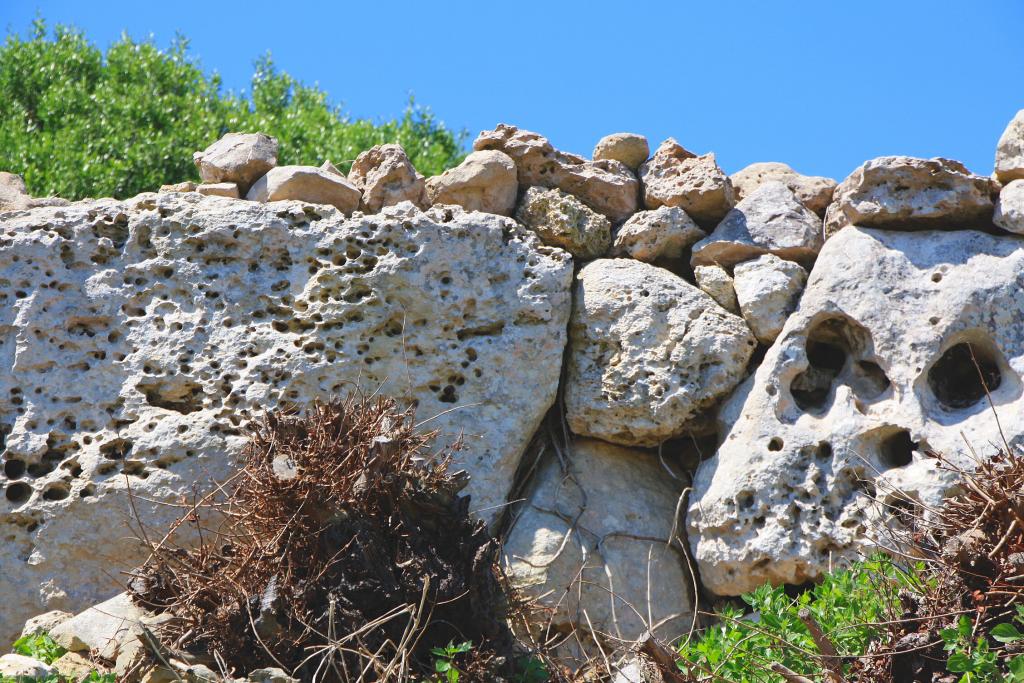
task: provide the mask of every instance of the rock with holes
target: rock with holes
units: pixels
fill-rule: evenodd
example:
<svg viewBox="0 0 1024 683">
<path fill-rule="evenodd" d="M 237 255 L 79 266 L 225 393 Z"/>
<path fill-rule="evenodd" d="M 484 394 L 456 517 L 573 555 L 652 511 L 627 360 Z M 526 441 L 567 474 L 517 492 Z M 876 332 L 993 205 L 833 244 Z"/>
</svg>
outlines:
<svg viewBox="0 0 1024 683">
<path fill-rule="evenodd" d="M 672 642 L 689 629 L 693 612 L 693 584 L 678 535 L 677 504 L 685 483 L 681 474 L 676 480 L 661 465 L 657 453 L 615 446 L 595 439 L 576 440 L 566 454 L 566 473 L 557 457 L 548 457 L 539 468 L 531 491 L 502 549 L 512 584 L 543 606 L 552 608 L 552 624 L 559 632 L 574 627 L 586 633 L 633 641 L 642 635 L 649 619 L 659 625 L 655 635 Z"/>
<path fill-rule="evenodd" d="M 334 173 L 312 166 L 280 166 L 272 169 L 253 184 L 246 197 L 249 201 L 270 202 L 289 200 L 296 200 L 316 204 L 332 205 L 344 214 L 351 214 L 360 206 L 361 193 L 349 180 Z"/>
<path fill-rule="evenodd" d="M 1013 118 L 998 141 L 995 162 L 995 174 L 1000 183 L 1008 183 L 1013 180 L 1024 179 L 1024 109 L 1021 109 Z"/>
<path fill-rule="evenodd" d="M 403 201 L 409 201 L 418 206 L 423 204 L 424 178 L 416 170 L 401 146 L 397 144 L 386 144 L 375 146 L 359 154 L 355 160 L 348 175 L 349 182 L 362 192 L 360 209 L 366 213 L 378 213 L 383 207 L 397 204 Z"/>
<path fill-rule="evenodd" d="M 507 154 L 494 150 L 474 151 L 458 166 L 426 180 L 426 199 L 428 204 L 451 204 L 460 206 L 470 211 L 480 211 L 502 215 L 510 215 L 515 208 L 518 191 L 518 182 L 515 164 Z"/>
<path fill-rule="evenodd" d="M 639 174 L 643 183 L 644 203 L 647 209 L 655 209 L 661 206 L 680 207 L 700 225 L 713 225 L 722 219 L 734 204 L 734 195 L 730 179 L 718 165 L 713 153 L 697 156 L 684 148 L 670 137 L 660 145 L 653 156 L 639 168 Z"/>
<path fill-rule="evenodd" d="M 884 508 L 873 505 L 874 496 L 886 504 L 899 500 L 894 489 L 930 505 L 939 505 L 952 476 L 925 453 L 931 449 L 964 466 L 970 462 L 964 438 L 982 457 L 993 453 L 1001 436 L 985 395 L 986 383 L 1010 446 L 1024 444 L 1024 300 L 1020 295 L 1020 273 L 1024 271 L 1024 239 L 1016 236 L 996 236 L 976 231 L 888 231 L 851 227 L 826 242 L 797 307 L 757 370 L 719 411 L 722 442 L 715 456 L 699 465 L 688 515 L 689 537 L 704 585 L 719 594 L 736 595 L 766 582 L 800 584 L 871 548 L 876 521 L 892 521 Z M 971 357 L 972 351 L 981 370 L 980 378 Z"/>
<path fill-rule="evenodd" d="M 594 161 L 607 160 L 613 160 L 621 162 L 634 171 L 649 157 L 649 147 L 647 139 L 642 135 L 630 133 L 616 133 L 601 138 L 593 150 L 592 157 Z"/>
<path fill-rule="evenodd" d="M 737 265 L 733 272 L 735 294 L 742 316 L 760 343 L 770 345 L 782 330 L 786 320 L 795 308 L 807 279 L 807 272 L 799 265 L 771 254 L 767 254 Z"/>
<path fill-rule="evenodd" d="M 996 206 L 993 221 L 996 225 L 1010 232 L 1018 234 L 1024 234 L 1024 179 L 1012 181 L 1002 188 Z"/>
<path fill-rule="evenodd" d="M 639 183 L 633 172 L 621 161 L 610 159 L 592 161 L 555 149 L 545 137 L 501 123 L 495 130 L 482 132 L 474 142 L 473 150 L 498 150 L 508 155 L 516 164 L 519 184 L 524 187 L 535 186 L 559 188 L 577 197 L 594 210 L 606 216 L 614 223 L 624 221 L 638 209 Z"/>
<path fill-rule="evenodd" d="M 609 249 L 611 242 L 611 224 L 607 218 L 591 209 L 574 196 L 560 190 L 540 187 L 531 187 L 525 193 L 517 208 L 515 216 L 518 221 L 535 232 L 545 244 L 562 248 L 577 258 L 588 260 L 604 255 Z"/>
<path fill-rule="evenodd" d="M 277 165 L 278 143 L 276 139 L 261 133 L 228 133 L 204 150 L 195 152 L 192 158 L 204 183 L 234 182 L 238 185 L 240 193 L 244 195 L 255 182 Z"/>
<path fill-rule="evenodd" d="M 334 207 L 293 202 L 263 204 L 195 194 L 152 193 L 124 201 L 100 200 L 7 214 L 0 218 L 0 430 L 5 446 L 0 484 L 0 596 L 0 641 L 11 642 L 28 616 L 52 609 L 75 611 L 115 593 L 117 573 L 141 560 L 126 493 L 130 485 L 138 511 L 150 529 L 165 528 L 180 510 L 159 504 L 191 495 L 192 488 L 229 475 L 246 440 L 246 422 L 277 406 L 378 389 L 418 406 L 418 415 L 450 442 L 464 431 L 465 447 L 453 465 L 470 473 L 471 509 L 490 521 L 501 511 L 521 454 L 556 394 L 570 308 L 571 258 L 562 250 L 547 247 L 512 219 L 450 208 L 423 213 L 406 202 L 375 215 L 346 219 Z"/>
<path fill-rule="evenodd" d="M 814 176 L 806 176 L 798 173 L 784 163 L 772 162 L 753 163 L 730 177 L 738 203 L 751 194 L 764 183 L 770 181 L 782 182 L 793 192 L 797 199 L 818 216 L 823 217 L 832 199 L 837 182 L 831 178 Z"/>
<path fill-rule="evenodd" d="M 820 219 L 797 199 L 792 190 L 779 181 L 765 181 L 726 215 L 710 236 L 694 245 L 691 262 L 694 266 L 715 264 L 728 267 L 764 254 L 770 254 L 808 264 L 812 263 L 823 242 Z"/>
<path fill-rule="evenodd" d="M 624 259 L 599 259 L 584 266 L 577 275 L 572 316 L 565 395 L 568 424 L 574 433 L 629 446 L 653 446 L 688 432 L 702 422 L 702 415 L 741 382 L 756 342 L 742 319 L 724 310 L 704 292 L 669 271 L 637 261 Z"/>
<path fill-rule="evenodd" d="M 837 186 L 826 216 L 824 229 L 826 239 L 849 225 L 897 230 L 939 229 L 983 229 L 990 225 L 993 212 L 993 196 L 997 187 L 990 177 L 974 175 L 960 162 L 942 158 L 924 159 L 902 156 L 886 156 L 867 161 Z"/>
<path fill-rule="evenodd" d="M 723 267 L 716 265 L 705 265 L 694 267 L 694 275 L 697 286 L 711 297 L 721 306 L 732 313 L 740 313 L 735 290 L 735 284 L 731 275 Z"/>
<path fill-rule="evenodd" d="M 683 210 L 677 207 L 663 206 L 655 210 L 637 212 L 617 230 L 612 247 L 612 255 L 633 258 L 647 262 L 655 262 L 682 258 L 689 247 L 706 235 Z"/>
</svg>

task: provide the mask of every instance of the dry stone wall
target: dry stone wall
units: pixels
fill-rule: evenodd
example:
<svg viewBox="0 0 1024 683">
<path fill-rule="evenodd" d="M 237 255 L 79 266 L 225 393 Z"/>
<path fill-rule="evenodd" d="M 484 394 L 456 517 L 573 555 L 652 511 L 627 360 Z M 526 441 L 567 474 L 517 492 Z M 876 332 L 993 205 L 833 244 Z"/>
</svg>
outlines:
<svg viewBox="0 0 1024 683">
<path fill-rule="evenodd" d="M 617 133 L 599 141 L 590 159 L 560 151 L 541 135 L 504 124 L 481 134 L 463 164 L 431 179 L 420 177 L 399 145 L 384 145 L 362 153 L 346 178 L 334 165 L 278 167 L 276 140 L 257 134 L 230 135 L 195 156 L 204 184 L 183 183 L 123 201 L 31 199 L 16 176 L 0 175 L 0 423 L 4 444 L 0 507 L 0 638 L 16 635 L 25 619 L 48 610 L 76 611 L 118 592 L 116 577 L 140 559 L 129 528 L 129 487 L 145 523 L 157 529 L 179 513 L 170 505 L 230 475 L 248 424 L 263 412 L 357 390 L 387 392 L 416 407 L 425 425 L 466 443 L 457 463 L 471 475 L 472 508 L 506 541 L 504 560 L 513 581 L 552 610 L 551 628 L 575 636 L 567 651 L 636 638 L 649 626 L 668 639 L 689 628 L 698 593 L 734 595 L 764 582 L 801 583 L 873 547 L 878 524 L 899 524 L 885 504 L 940 505 L 950 482 L 932 452 L 962 460 L 966 441 L 982 456 L 993 453 L 1003 434 L 1012 448 L 1024 441 L 1024 237 L 1024 111 L 998 141 L 994 175 L 976 174 L 952 160 L 883 157 L 866 162 L 843 181 L 801 175 L 783 163 L 758 163 L 729 176 L 711 153 L 693 153 L 671 138 L 654 148 L 636 133 Z"/>
</svg>

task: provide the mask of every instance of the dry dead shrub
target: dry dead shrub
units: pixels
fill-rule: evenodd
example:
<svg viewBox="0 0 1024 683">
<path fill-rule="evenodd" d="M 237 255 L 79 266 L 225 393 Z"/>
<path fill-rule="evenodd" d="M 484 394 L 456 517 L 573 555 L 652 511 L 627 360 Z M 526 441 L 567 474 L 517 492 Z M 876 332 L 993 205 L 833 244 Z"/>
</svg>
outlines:
<svg viewBox="0 0 1024 683">
<path fill-rule="evenodd" d="M 498 567 L 498 547 L 482 522 L 469 517 L 469 498 L 458 494 L 468 480 L 463 473 L 449 471 L 451 449 L 429 452 L 432 434 L 416 431 L 411 412 L 399 412 L 391 399 L 352 399 L 312 406 L 304 416 L 271 413 L 254 432 L 237 475 L 219 489 L 218 494 L 193 507 L 181 522 L 197 531 L 199 545 L 187 548 L 177 545 L 173 531 L 160 543 L 151 543 L 151 556 L 130 584 L 134 598 L 148 609 L 173 616 L 160 635 L 166 650 L 211 657 L 238 676 L 260 667 L 279 666 L 303 680 L 349 681 L 406 680 L 428 673 L 434 661 L 429 649 L 470 640 L 474 648 L 459 660 L 463 681 L 492 681 L 508 674 L 514 665 L 514 640 L 507 625 L 508 607 Z"/>
</svg>

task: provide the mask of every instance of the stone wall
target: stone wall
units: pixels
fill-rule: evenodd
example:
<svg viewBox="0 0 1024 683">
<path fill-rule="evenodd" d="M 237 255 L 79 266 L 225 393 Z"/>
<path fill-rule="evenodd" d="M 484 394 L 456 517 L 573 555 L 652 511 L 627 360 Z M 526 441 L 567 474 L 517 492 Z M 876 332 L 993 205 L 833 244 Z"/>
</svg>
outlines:
<svg viewBox="0 0 1024 683">
<path fill-rule="evenodd" d="M 512 580 L 551 610 L 555 629 L 600 638 L 634 639 L 649 625 L 667 640 L 688 630 L 699 593 L 734 595 L 764 582 L 801 583 L 873 546 L 878 525 L 892 522 L 884 504 L 940 504 L 949 481 L 931 452 L 966 461 L 965 440 L 982 456 L 1024 437 L 1024 111 L 999 142 L 994 176 L 975 175 L 954 160 L 887 157 L 870 160 L 841 182 L 801 175 L 781 163 L 755 164 L 729 177 L 711 154 L 695 155 L 670 138 L 653 152 L 639 135 L 616 134 L 599 141 L 590 160 L 557 150 L 543 136 L 503 125 L 481 134 L 463 164 L 431 179 L 420 176 L 397 144 L 367 150 L 345 177 L 328 160 L 321 167 L 277 166 L 277 142 L 265 136 L 231 134 L 195 156 L 204 183 L 183 183 L 122 201 L 33 199 L 13 175 L 0 176 L 0 416 L 4 443 L 0 506 L 0 638 L 13 638 L 27 618 L 49 609 L 78 610 L 113 595 L 141 554 L 133 514 L 154 534 L 180 513 L 182 503 L 231 475 L 248 423 L 264 411 L 355 391 L 386 392 L 416 407 L 424 428 L 466 443 L 456 464 L 471 475 L 472 508 L 502 535 Z"/>
</svg>

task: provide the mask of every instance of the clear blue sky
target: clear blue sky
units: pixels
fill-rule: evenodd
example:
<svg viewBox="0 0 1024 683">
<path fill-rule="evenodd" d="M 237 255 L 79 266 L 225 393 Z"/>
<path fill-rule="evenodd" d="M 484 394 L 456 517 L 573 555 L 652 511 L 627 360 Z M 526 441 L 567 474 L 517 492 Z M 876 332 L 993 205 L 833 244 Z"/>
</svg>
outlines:
<svg viewBox="0 0 1024 683">
<path fill-rule="evenodd" d="M 543 133 L 559 148 L 588 155 L 601 135 L 624 130 L 646 134 L 653 145 L 670 135 L 695 152 L 715 151 L 729 173 L 755 161 L 785 161 L 801 172 L 842 178 L 865 159 L 885 154 L 952 157 L 983 175 L 991 172 L 996 141 L 1009 119 L 1024 106 L 1024 3 L 1020 0 L 862 0 L 615 2 L 391 2 L 207 1 L 0 0 L 0 26 L 24 33 L 38 12 L 50 23 L 74 23 L 101 47 L 117 39 L 123 29 L 135 38 L 150 36 L 166 47 L 177 30 L 186 35 L 205 69 L 221 73 L 228 88 L 247 88 L 254 58 L 270 49 L 278 66 L 307 83 L 316 82 L 355 115 L 375 117 L 399 114 L 410 91 L 451 126 L 476 133 L 503 121 Z"/>
</svg>

